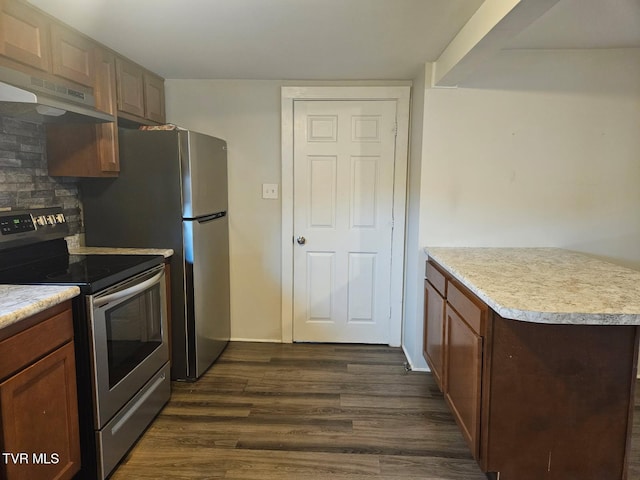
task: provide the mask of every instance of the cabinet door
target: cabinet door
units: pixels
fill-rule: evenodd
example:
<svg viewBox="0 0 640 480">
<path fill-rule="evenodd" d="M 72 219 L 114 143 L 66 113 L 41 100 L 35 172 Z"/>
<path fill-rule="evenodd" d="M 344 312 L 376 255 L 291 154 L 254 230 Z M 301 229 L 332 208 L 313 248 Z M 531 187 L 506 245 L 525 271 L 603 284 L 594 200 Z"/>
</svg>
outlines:
<svg viewBox="0 0 640 480">
<path fill-rule="evenodd" d="M 98 177 L 114 177 L 118 175 L 119 169 L 119 159 L 117 126 L 117 122 L 98 124 L 50 124 L 46 126 L 47 140 L 47 157 L 49 176 Z M 97 71 L 94 88 L 97 109 L 116 116 L 116 92 L 115 55 L 106 50 L 96 49 L 94 61 Z"/>
<path fill-rule="evenodd" d="M 443 375 L 444 371 L 445 309 L 445 300 L 431 284 L 429 281 L 425 281 L 424 339 L 423 344 L 423 354 L 441 391 L 444 391 L 446 387 L 444 383 L 445 379 Z"/>
<path fill-rule="evenodd" d="M 117 116 L 116 78 L 115 55 L 105 50 L 99 50 L 96 56 L 96 62 L 98 73 L 95 85 L 96 108 L 112 115 Z M 112 123 L 100 124 L 96 126 L 96 133 L 97 151 L 99 166 L 99 171 L 105 173 L 115 173 L 119 172 L 119 151 L 117 129 L 117 120 Z"/>
<path fill-rule="evenodd" d="M 49 34 L 49 21 L 46 17 L 22 2 L 15 0 L 0 0 L 0 54 L 23 64 L 48 72 L 51 64 Z"/>
<path fill-rule="evenodd" d="M 161 77 L 145 72 L 144 77 L 145 117 L 150 120 L 160 123 L 165 123 L 165 108 L 164 85 L 164 81 Z"/>
<path fill-rule="evenodd" d="M 141 117 L 145 116 L 144 97 L 144 70 L 140 67 L 119 57 L 116 60 L 116 74 L 117 86 L 118 110 L 127 113 Z"/>
<path fill-rule="evenodd" d="M 9 461 L 0 463 L 0 471 L 5 467 L 5 475 L 0 475 L 7 480 L 28 480 L 71 479 L 80 469 L 80 456 L 74 352 L 73 342 L 69 342 L 29 367 L 0 384 L 0 402 L 2 409 L 2 448 L 4 452 L 19 452 L 28 454 L 28 463 L 22 463 Z"/>
<path fill-rule="evenodd" d="M 58 24 L 53 23 L 51 26 L 52 70 L 53 74 L 92 88 L 94 87 L 95 77 L 94 52 L 96 45 L 86 38 L 77 33 Z"/>
<path fill-rule="evenodd" d="M 447 304 L 446 311 L 446 375 L 446 386 L 445 397 L 466 440 L 475 459 L 479 458 L 479 444 L 482 364 L 482 339 L 451 306 Z"/>
</svg>

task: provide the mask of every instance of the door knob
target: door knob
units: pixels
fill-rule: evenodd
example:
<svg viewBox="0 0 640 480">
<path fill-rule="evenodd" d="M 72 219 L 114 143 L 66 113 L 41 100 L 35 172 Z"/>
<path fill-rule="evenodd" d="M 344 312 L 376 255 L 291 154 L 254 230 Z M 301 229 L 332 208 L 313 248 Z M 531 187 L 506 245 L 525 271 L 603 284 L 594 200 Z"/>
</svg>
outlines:
<svg viewBox="0 0 640 480">
<path fill-rule="evenodd" d="M 298 236 L 296 240 L 299 245 L 304 245 L 306 242 L 306 238 L 303 236 Z"/>
</svg>

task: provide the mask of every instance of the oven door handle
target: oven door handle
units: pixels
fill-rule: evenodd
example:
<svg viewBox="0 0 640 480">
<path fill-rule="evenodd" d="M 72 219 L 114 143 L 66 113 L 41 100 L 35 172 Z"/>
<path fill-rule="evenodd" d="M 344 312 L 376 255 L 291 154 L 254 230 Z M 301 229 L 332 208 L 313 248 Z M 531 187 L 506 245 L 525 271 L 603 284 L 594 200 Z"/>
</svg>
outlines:
<svg viewBox="0 0 640 480">
<path fill-rule="evenodd" d="M 93 304 L 96 309 L 108 303 L 130 296 L 132 296 L 149 288 L 153 284 L 157 283 L 164 274 L 164 270 L 160 272 L 151 278 L 144 281 L 129 288 L 110 294 L 100 297 L 93 298 Z"/>
</svg>

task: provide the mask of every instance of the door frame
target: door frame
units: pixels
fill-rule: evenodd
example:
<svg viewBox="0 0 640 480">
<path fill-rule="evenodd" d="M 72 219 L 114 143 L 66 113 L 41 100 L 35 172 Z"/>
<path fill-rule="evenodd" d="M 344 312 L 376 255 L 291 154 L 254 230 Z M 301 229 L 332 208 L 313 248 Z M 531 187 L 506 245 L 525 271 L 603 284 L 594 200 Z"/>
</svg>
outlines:
<svg viewBox="0 0 640 480">
<path fill-rule="evenodd" d="M 410 91 L 411 86 L 282 86 L 281 91 L 281 145 L 282 149 L 281 170 L 282 224 L 281 271 L 281 287 L 282 343 L 293 343 L 293 266 L 294 246 L 293 242 L 294 146 L 294 105 L 296 101 L 315 100 L 390 100 L 396 102 L 397 129 L 395 151 L 393 216 L 394 224 L 392 239 L 391 266 L 391 296 L 390 301 L 389 346 L 401 346 L 402 333 L 406 204 Z"/>
</svg>

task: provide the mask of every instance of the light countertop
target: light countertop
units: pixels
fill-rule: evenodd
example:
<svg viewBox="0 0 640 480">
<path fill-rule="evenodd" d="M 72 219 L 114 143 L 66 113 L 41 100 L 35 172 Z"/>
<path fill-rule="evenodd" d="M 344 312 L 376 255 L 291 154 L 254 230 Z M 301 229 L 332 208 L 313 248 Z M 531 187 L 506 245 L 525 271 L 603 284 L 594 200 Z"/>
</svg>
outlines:
<svg viewBox="0 0 640 480">
<path fill-rule="evenodd" d="M 5 327 L 78 295 L 80 291 L 78 287 L 43 285 L 45 286 L 33 285 L 0 285 L 0 329 Z"/>
<path fill-rule="evenodd" d="M 108 254 L 149 255 L 162 255 L 166 258 L 171 257 L 175 252 L 171 249 L 143 248 L 134 248 L 98 247 L 86 247 L 77 247 L 69 248 L 69 253 L 82 255 L 91 254 Z"/>
<path fill-rule="evenodd" d="M 640 271 L 627 268 L 576 252 L 554 248 L 502 248 L 426 247 L 426 253 L 496 312 L 505 318 L 540 323 L 608 325 L 640 325 Z"/>
</svg>

